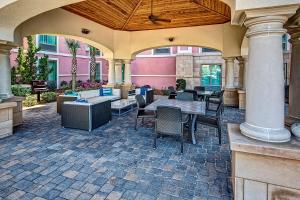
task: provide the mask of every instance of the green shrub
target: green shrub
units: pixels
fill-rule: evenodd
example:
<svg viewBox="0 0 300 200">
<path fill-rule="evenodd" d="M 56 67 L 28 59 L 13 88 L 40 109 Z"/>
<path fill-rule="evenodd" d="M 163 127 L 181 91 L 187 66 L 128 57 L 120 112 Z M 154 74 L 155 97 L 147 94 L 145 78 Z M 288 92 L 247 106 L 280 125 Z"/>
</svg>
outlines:
<svg viewBox="0 0 300 200">
<path fill-rule="evenodd" d="M 176 85 L 177 89 L 176 87 L 177 92 L 179 90 L 185 90 L 186 88 L 186 80 L 182 79 L 177 79 L 176 81 Z"/>
<path fill-rule="evenodd" d="M 46 93 L 42 93 L 41 96 L 41 101 L 45 103 L 56 101 L 56 96 L 57 96 L 55 92 L 44 92 Z"/>
<path fill-rule="evenodd" d="M 26 98 L 23 102 L 23 106 L 26 107 L 30 107 L 34 106 L 38 104 L 37 100 L 37 96 L 35 95 L 26 95 Z"/>
<path fill-rule="evenodd" d="M 25 97 L 27 95 L 31 94 L 31 88 L 27 87 L 23 87 L 20 85 L 13 85 L 11 86 L 12 92 L 15 96 L 21 96 Z"/>
</svg>

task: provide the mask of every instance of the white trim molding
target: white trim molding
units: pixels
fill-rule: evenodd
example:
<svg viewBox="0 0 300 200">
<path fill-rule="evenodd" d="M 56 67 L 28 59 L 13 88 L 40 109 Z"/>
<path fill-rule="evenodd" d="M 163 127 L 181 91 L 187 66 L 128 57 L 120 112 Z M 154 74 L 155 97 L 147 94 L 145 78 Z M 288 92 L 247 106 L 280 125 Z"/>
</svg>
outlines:
<svg viewBox="0 0 300 200">
<path fill-rule="evenodd" d="M 130 75 L 133 77 L 176 77 L 176 75 Z"/>
</svg>

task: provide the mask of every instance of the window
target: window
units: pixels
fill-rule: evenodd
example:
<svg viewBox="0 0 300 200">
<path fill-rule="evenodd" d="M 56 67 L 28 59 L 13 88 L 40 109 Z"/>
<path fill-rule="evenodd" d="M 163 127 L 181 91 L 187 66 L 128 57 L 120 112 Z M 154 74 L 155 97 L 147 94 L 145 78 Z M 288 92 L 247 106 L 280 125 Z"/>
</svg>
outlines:
<svg viewBox="0 0 300 200">
<path fill-rule="evenodd" d="M 201 68 L 201 86 L 221 86 L 221 66 L 219 65 L 202 65 Z"/>
<path fill-rule="evenodd" d="M 41 51 L 45 51 L 56 52 L 57 50 L 57 38 L 56 36 L 44 35 L 38 35 L 38 45 L 41 50 Z"/>
<path fill-rule="evenodd" d="M 202 48 L 202 53 L 208 53 L 215 52 L 219 52 L 217 50 L 209 48 Z"/>
<path fill-rule="evenodd" d="M 282 45 L 283 51 L 287 51 L 288 49 L 288 39 L 287 34 L 284 34 L 282 37 Z"/>
<path fill-rule="evenodd" d="M 169 55 L 171 53 L 171 49 L 168 47 L 164 47 L 162 48 L 158 48 L 153 50 L 153 54 L 156 55 Z"/>
<path fill-rule="evenodd" d="M 96 56 L 99 56 L 97 57 L 102 56 L 102 52 L 98 49 L 96 49 Z M 90 57 L 91 55 L 91 50 L 90 52 Z"/>
</svg>

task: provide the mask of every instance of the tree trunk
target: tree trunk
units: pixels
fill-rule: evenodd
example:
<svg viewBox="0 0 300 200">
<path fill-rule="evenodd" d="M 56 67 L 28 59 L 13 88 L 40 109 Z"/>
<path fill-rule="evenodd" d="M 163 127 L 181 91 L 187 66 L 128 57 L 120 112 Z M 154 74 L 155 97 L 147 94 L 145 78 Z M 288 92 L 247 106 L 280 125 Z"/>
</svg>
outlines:
<svg viewBox="0 0 300 200">
<path fill-rule="evenodd" d="M 72 77 L 72 90 L 75 91 L 76 87 L 76 79 L 77 69 L 77 65 L 76 54 L 75 57 L 72 58 L 72 71 L 71 69 Z"/>
<path fill-rule="evenodd" d="M 91 77 L 91 83 L 94 83 L 96 80 L 96 62 L 95 57 L 91 57 L 90 69 Z"/>
</svg>

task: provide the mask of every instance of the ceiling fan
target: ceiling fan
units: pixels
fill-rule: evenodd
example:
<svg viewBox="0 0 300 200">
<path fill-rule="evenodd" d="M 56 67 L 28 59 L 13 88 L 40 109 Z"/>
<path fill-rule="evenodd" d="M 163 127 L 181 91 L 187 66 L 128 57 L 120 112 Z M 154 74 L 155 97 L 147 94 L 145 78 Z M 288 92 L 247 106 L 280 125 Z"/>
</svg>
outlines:
<svg viewBox="0 0 300 200">
<path fill-rule="evenodd" d="M 160 18 L 160 17 L 153 14 L 153 0 L 151 0 L 151 13 L 148 17 L 149 21 L 150 21 L 154 24 L 157 24 L 157 22 L 164 22 L 171 23 L 171 20 L 169 19 Z"/>
</svg>

